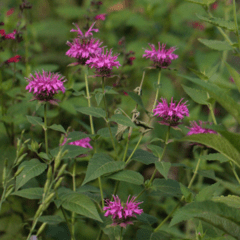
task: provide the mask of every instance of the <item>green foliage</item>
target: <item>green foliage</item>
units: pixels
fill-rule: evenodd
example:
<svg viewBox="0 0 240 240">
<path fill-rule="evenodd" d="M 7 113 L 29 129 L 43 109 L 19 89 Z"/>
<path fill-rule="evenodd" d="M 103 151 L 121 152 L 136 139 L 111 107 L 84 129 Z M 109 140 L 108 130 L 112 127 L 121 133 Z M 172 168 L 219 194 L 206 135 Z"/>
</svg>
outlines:
<svg viewBox="0 0 240 240">
<path fill-rule="evenodd" d="M 14 195 L 19 196 L 24 198 L 31 199 L 41 199 L 44 191 L 43 192 L 43 188 L 28 188 L 24 189 L 17 191 L 11 194 Z"/>
<path fill-rule="evenodd" d="M 232 47 L 233 46 L 229 45 L 229 43 L 225 41 L 214 40 L 200 39 L 201 38 L 197 39 L 206 46 L 210 48 L 211 49 L 221 51 L 232 50 Z"/>
</svg>

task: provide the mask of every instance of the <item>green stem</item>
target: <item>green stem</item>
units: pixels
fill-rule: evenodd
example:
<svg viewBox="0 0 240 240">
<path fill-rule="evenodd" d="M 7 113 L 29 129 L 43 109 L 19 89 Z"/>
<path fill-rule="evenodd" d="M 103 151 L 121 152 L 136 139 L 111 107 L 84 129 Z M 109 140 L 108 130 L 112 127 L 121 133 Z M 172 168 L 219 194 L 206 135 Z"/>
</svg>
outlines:
<svg viewBox="0 0 240 240">
<path fill-rule="evenodd" d="M 123 240 L 123 228 L 121 228 L 120 235 L 120 236 L 119 240 Z"/>
<path fill-rule="evenodd" d="M 96 240 L 101 240 L 103 233 L 104 232 L 100 229 L 99 233 Z"/>
<path fill-rule="evenodd" d="M 117 192 L 119 187 L 120 181 L 117 181 L 116 183 L 112 197 L 111 198 L 111 202 L 113 199 L 113 195 L 115 196 Z"/>
<path fill-rule="evenodd" d="M 160 67 L 158 77 L 157 88 L 155 100 L 153 106 L 152 113 L 154 108 L 155 108 L 157 101 L 159 93 L 160 84 L 161 76 L 161 69 Z"/>
<path fill-rule="evenodd" d="M 235 165 L 234 164 L 230 162 L 232 169 L 233 172 L 235 177 L 239 184 L 240 184 L 240 180 L 235 168 Z"/>
<path fill-rule="evenodd" d="M 102 207 L 103 209 L 104 207 L 104 199 L 102 185 L 101 181 L 101 177 L 98 177 L 99 186 L 101 195 Z"/>
<path fill-rule="evenodd" d="M 64 217 L 70 233 L 71 235 L 72 240 L 74 236 L 72 234 L 71 229 L 71 225 L 70 225 L 68 220 L 67 217 L 66 213 L 62 206 L 60 206 L 60 208 L 62 212 Z"/>
<path fill-rule="evenodd" d="M 71 223 L 71 232 L 72 232 L 71 236 L 71 240 L 75 240 L 75 212 L 72 212 Z M 73 183 L 73 192 L 76 192 L 76 159 L 74 159 L 73 171 L 72 175 Z"/>
<path fill-rule="evenodd" d="M 237 37 L 238 39 L 238 43 L 239 47 L 238 47 L 240 51 L 240 37 L 238 27 L 237 17 L 236 10 L 236 5 L 235 0 L 233 0 L 233 9 L 234 19 L 236 30 Z"/>
<path fill-rule="evenodd" d="M 45 145 L 46 153 L 48 156 L 48 140 L 47 125 L 47 103 L 45 103 L 44 106 L 44 125 L 45 139 Z"/>
<path fill-rule="evenodd" d="M 104 77 L 102 77 L 102 89 L 104 102 L 104 106 L 106 114 L 106 121 L 108 129 L 110 134 L 111 140 L 115 153 L 117 154 L 114 140 L 110 126 L 108 119 L 107 103 L 106 100 L 105 92 L 104 81 Z"/>
<path fill-rule="evenodd" d="M 134 149 L 129 157 L 126 162 L 126 166 L 127 164 L 131 159 L 133 155 L 137 149 L 142 139 L 144 134 L 142 133 Z"/>
<path fill-rule="evenodd" d="M 0 202 L 0 213 L 1 211 L 2 204 L 5 200 L 6 188 L 6 187 L 7 186 L 3 186 L 3 191 Z"/>
<path fill-rule="evenodd" d="M 86 65 L 85 70 L 85 78 L 86 90 L 88 105 L 88 107 L 91 107 L 91 104 L 89 90 L 88 79 L 87 74 L 88 76 L 88 70 Z M 95 133 L 94 129 L 93 120 L 92 116 L 90 114 L 89 117 L 90 121 L 91 133 L 93 134 Z"/>
<path fill-rule="evenodd" d="M 129 144 L 129 140 L 130 140 L 128 137 L 127 142 L 125 149 L 124 154 L 122 161 L 124 162 L 126 158 L 128 148 Z"/>
</svg>

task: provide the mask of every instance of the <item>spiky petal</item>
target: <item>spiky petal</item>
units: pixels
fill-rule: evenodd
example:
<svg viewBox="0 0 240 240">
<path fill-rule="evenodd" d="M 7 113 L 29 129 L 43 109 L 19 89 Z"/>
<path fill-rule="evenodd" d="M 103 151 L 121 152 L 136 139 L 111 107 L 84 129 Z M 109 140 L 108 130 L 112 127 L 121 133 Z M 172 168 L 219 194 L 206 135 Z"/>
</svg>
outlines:
<svg viewBox="0 0 240 240">
<path fill-rule="evenodd" d="M 203 125 L 209 123 L 207 122 L 203 122 L 199 120 L 199 126 L 196 121 L 194 121 L 190 122 L 191 127 L 186 127 L 191 130 L 186 134 L 188 135 L 197 134 L 206 133 L 217 134 L 217 132 L 211 129 L 204 128 Z"/>
</svg>

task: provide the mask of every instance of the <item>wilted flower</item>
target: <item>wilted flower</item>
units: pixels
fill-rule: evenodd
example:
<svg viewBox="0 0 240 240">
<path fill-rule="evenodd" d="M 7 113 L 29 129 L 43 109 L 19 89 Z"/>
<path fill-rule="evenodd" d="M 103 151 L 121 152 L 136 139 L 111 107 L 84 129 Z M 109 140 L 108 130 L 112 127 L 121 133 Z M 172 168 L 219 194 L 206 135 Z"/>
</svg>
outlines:
<svg viewBox="0 0 240 240">
<path fill-rule="evenodd" d="M 97 55 L 96 56 L 89 59 L 86 63 L 87 64 L 92 68 L 95 67 L 97 74 L 97 76 L 106 77 L 112 76 L 111 75 L 112 68 L 115 66 L 117 68 L 122 65 L 120 65 L 119 61 L 116 61 L 118 56 L 119 55 L 112 56 L 112 49 L 110 49 L 109 53 L 107 49 L 106 51 L 106 54 L 104 54 L 104 48 L 102 48 L 102 50 L 101 54 Z"/>
<path fill-rule="evenodd" d="M 73 39 L 72 43 L 68 41 L 67 40 L 67 44 L 70 48 L 66 53 L 66 55 L 70 57 L 75 58 L 78 60 L 78 64 L 80 64 L 84 65 L 89 58 L 90 60 L 90 57 L 94 57 L 95 55 L 100 53 L 101 51 L 100 45 L 103 43 L 93 38 L 91 38 L 92 34 L 91 31 L 96 31 L 97 33 L 98 29 L 94 29 L 92 28 L 95 23 L 93 23 L 89 29 L 85 34 L 83 34 L 79 27 L 75 25 L 76 26 L 78 30 L 72 29 L 71 32 L 77 32 L 78 34 L 78 38 Z"/>
<path fill-rule="evenodd" d="M 211 129 L 204 128 L 203 125 L 203 124 L 207 124 L 207 122 L 203 122 L 199 120 L 199 126 L 196 121 L 194 121 L 190 122 L 191 127 L 186 127 L 191 130 L 186 134 L 188 135 L 197 134 L 206 133 L 217 134 L 217 132 Z"/>
<path fill-rule="evenodd" d="M 174 47 L 169 48 L 171 49 L 165 49 L 166 45 L 167 44 L 162 44 L 162 47 L 159 41 L 158 44 L 159 49 L 157 51 L 155 48 L 154 44 L 152 44 L 148 43 L 152 50 L 145 50 L 145 54 L 143 54 L 143 57 L 149 58 L 153 61 L 154 65 L 154 67 L 163 68 L 165 68 L 169 66 L 173 60 L 178 58 L 178 55 L 172 53 L 177 49 Z"/>
<path fill-rule="evenodd" d="M 23 58 L 19 55 L 17 55 L 5 61 L 5 63 L 8 63 L 6 64 L 10 63 L 15 62 L 15 63 L 20 61 L 21 58 Z"/>
<path fill-rule="evenodd" d="M 133 224 L 133 221 L 132 223 L 131 218 L 135 217 L 136 219 L 136 214 L 141 215 L 143 212 L 143 210 L 139 208 L 139 204 L 143 203 L 141 202 L 134 202 L 136 198 L 136 197 L 133 196 L 129 202 L 130 196 L 128 198 L 126 203 L 125 204 L 121 204 L 121 201 L 118 196 L 114 196 L 113 194 L 114 201 L 111 201 L 107 200 L 106 202 L 107 206 L 106 206 L 102 209 L 107 212 L 103 215 L 106 217 L 109 217 L 107 216 L 112 215 L 113 222 L 112 226 L 116 226 L 118 225 L 125 228 L 129 224 Z"/>
<path fill-rule="evenodd" d="M 173 96 L 169 105 L 169 107 L 166 99 L 161 98 L 162 102 L 159 102 L 153 111 L 154 115 L 161 119 L 162 120 L 158 122 L 164 125 L 171 126 L 176 126 L 182 123 L 183 122 L 178 122 L 184 118 L 184 116 L 189 116 L 189 112 L 186 103 L 187 101 L 183 103 L 180 102 L 184 99 L 183 98 L 180 100 L 178 104 L 177 105 L 174 101 L 173 103 Z"/>
<path fill-rule="evenodd" d="M 100 20 L 104 21 L 106 17 L 106 14 L 100 14 L 96 16 L 95 15 L 95 20 Z"/>
<path fill-rule="evenodd" d="M 60 91 L 65 92 L 65 87 L 63 86 L 63 82 L 66 82 L 65 77 L 63 77 L 59 74 L 57 73 L 45 72 L 43 69 L 42 76 L 40 73 L 36 72 L 34 77 L 31 73 L 29 78 L 26 78 L 29 83 L 26 87 L 26 90 L 29 90 L 29 92 L 33 91 L 35 101 L 36 100 L 44 101 L 48 101 L 51 103 L 56 103 L 56 99 L 55 102 L 52 97 Z"/>
</svg>

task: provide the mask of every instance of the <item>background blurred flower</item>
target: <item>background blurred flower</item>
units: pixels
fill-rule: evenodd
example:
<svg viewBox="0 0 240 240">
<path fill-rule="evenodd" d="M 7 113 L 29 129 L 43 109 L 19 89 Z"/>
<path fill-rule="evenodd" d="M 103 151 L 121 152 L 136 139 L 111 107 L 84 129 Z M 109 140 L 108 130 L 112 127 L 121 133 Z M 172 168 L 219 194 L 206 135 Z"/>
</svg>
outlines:
<svg viewBox="0 0 240 240">
<path fill-rule="evenodd" d="M 211 129 L 204 128 L 203 126 L 204 124 L 208 124 L 208 122 L 203 122 L 199 120 L 199 126 L 196 121 L 194 121 L 190 122 L 191 127 L 186 127 L 191 130 L 186 134 L 189 135 L 195 134 L 208 133 L 217 134 L 217 132 Z"/>
<path fill-rule="evenodd" d="M 100 14 L 96 16 L 95 15 L 95 20 L 100 20 L 104 21 L 106 17 L 106 14 Z"/>
<path fill-rule="evenodd" d="M 166 99 L 161 98 L 162 102 L 159 102 L 153 111 L 154 115 L 161 119 L 162 120 L 158 122 L 164 125 L 171 126 L 176 126 L 182 123 L 178 121 L 181 120 L 185 117 L 183 116 L 189 116 L 189 111 L 186 104 L 187 101 L 183 103 L 181 103 L 183 99 L 184 98 L 181 99 L 177 105 L 175 104 L 177 103 L 173 102 L 173 96 L 169 105 L 169 107 Z"/>
<path fill-rule="evenodd" d="M 88 137 L 86 138 L 81 139 L 71 142 L 69 142 L 68 145 L 72 145 L 79 146 L 84 148 L 88 148 L 92 149 L 93 148 L 90 144 L 91 139 Z M 62 145 L 65 145 L 67 141 L 67 137 L 65 137 L 63 142 Z"/>
</svg>

